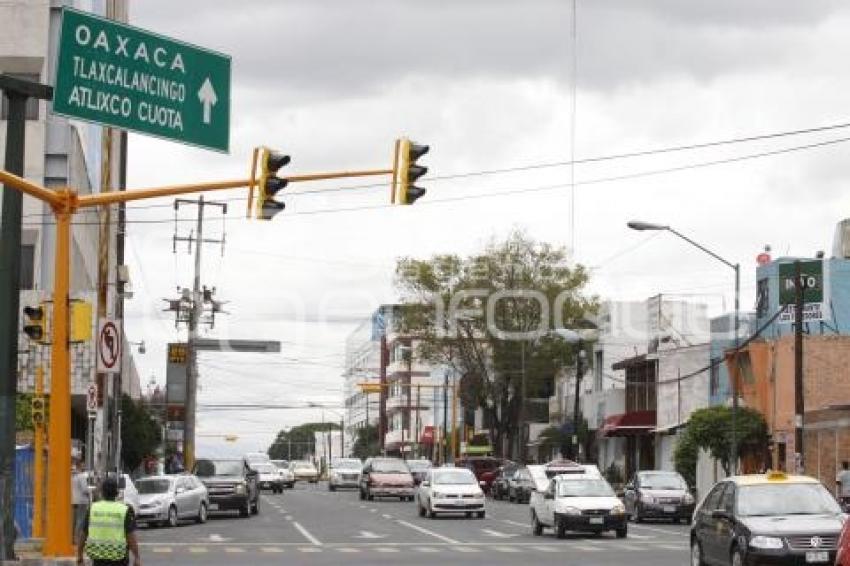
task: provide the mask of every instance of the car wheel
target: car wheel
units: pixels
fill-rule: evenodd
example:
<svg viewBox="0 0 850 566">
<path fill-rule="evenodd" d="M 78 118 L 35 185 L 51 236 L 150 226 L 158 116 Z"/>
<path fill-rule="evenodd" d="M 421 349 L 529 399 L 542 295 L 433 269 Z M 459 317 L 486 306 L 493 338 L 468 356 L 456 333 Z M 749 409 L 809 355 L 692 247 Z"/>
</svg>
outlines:
<svg viewBox="0 0 850 566">
<path fill-rule="evenodd" d="M 626 538 L 628 534 L 628 529 L 626 525 L 625 525 L 621 528 L 616 530 L 616 538 L 621 539 Z"/>
<path fill-rule="evenodd" d="M 732 550 L 731 559 L 731 566 L 744 566 L 744 559 L 743 552 L 737 547 Z"/>
<path fill-rule="evenodd" d="M 208 517 L 207 504 L 202 502 L 199 509 L 197 519 L 197 523 L 202 524 L 207 522 Z"/>
<path fill-rule="evenodd" d="M 691 566 L 704 566 L 705 564 L 701 545 L 698 540 L 694 538 L 691 543 Z"/>
<path fill-rule="evenodd" d="M 532 511 L 531 516 L 532 528 L 532 532 L 534 536 L 541 536 L 543 533 L 543 525 L 539 521 L 536 515 L 536 512 Z"/>
<path fill-rule="evenodd" d="M 421 501 L 417 501 L 418 513 L 419 517 L 425 517 L 426 513 L 425 508 L 422 506 Z"/>
<path fill-rule="evenodd" d="M 176 507 L 172 506 L 169 509 L 167 522 L 168 526 L 173 528 L 178 526 L 178 518 L 177 511 Z"/>
<path fill-rule="evenodd" d="M 334 485 L 330 484 L 329 485 L 329 491 L 333 492 L 334 490 L 335 492 L 336 488 Z"/>
<path fill-rule="evenodd" d="M 244 506 L 239 509 L 239 516 L 245 518 L 249 517 L 251 513 L 251 507 L 250 500 L 246 499 Z"/>
<path fill-rule="evenodd" d="M 566 538 L 566 525 L 565 521 L 560 518 L 556 518 L 556 536 L 558 539 L 562 539 Z"/>
<path fill-rule="evenodd" d="M 633 511 L 631 518 L 636 523 L 642 523 L 643 519 L 640 513 L 640 507 L 636 504 Z"/>
<path fill-rule="evenodd" d="M 374 496 L 371 492 L 367 492 L 367 498 L 369 501 L 373 501 L 374 500 Z"/>
<path fill-rule="evenodd" d="M 361 489 L 359 491 L 359 497 L 361 501 L 364 500 L 366 500 L 366 496 L 364 491 L 365 490 Z"/>
<path fill-rule="evenodd" d="M 436 514 L 432 509 L 429 502 L 428 507 L 426 507 L 426 517 L 429 519 L 434 519 L 436 518 Z"/>
<path fill-rule="evenodd" d="M 484 519 L 485 517 L 485 511 L 480 511 L 478 512 L 477 513 L 477 518 L 480 519 Z"/>
</svg>

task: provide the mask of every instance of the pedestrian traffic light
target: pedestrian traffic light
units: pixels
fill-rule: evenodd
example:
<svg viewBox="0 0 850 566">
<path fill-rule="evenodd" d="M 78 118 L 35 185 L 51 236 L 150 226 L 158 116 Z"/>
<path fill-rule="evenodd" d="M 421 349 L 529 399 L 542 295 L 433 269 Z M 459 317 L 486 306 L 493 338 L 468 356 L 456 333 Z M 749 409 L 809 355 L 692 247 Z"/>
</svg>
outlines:
<svg viewBox="0 0 850 566">
<path fill-rule="evenodd" d="M 277 176 L 278 170 L 290 162 L 290 156 L 273 151 L 267 148 L 262 148 L 260 156 L 260 171 L 258 199 L 255 215 L 257 219 L 271 220 L 273 216 L 285 209 L 285 203 L 272 199 L 276 194 L 287 186 L 288 181 Z"/>
<path fill-rule="evenodd" d="M 397 203 L 404 205 L 411 205 L 426 193 L 426 189 L 413 185 L 417 180 L 428 172 L 427 167 L 416 164 L 417 160 L 429 152 L 429 146 L 417 144 L 403 137 L 399 142 L 399 162 L 397 172 L 397 179 L 399 189 Z"/>
<path fill-rule="evenodd" d="M 43 424 L 45 419 L 45 397 L 37 395 L 31 398 L 31 419 L 34 424 Z"/>
<path fill-rule="evenodd" d="M 28 320 L 24 324 L 23 329 L 24 333 L 32 340 L 43 344 L 48 342 L 46 311 L 44 304 L 37 306 L 25 306 L 23 310 L 25 316 Z"/>
</svg>

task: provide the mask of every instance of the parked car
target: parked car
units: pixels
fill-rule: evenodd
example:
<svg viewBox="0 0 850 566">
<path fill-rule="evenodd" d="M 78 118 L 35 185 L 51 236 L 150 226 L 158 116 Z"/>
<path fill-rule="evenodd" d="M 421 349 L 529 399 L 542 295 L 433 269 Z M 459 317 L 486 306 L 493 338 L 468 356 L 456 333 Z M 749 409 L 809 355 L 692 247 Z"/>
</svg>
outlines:
<svg viewBox="0 0 850 566">
<path fill-rule="evenodd" d="M 432 468 L 432 464 L 429 460 L 423 459 L 416 460 L 407 460 L 407 463 L 413 477 L 415 485 L 419 485 L 427 475 L 428 471 Z"/>
<path fill-rule="evenodd" d="M 465 457 L 457 459 L 455 463 L 455 467 L 462 467 L 470 469 L 475 475 L 479 482 L 484 482 L 483 488 L 485 492 L 489 492 L 491 485 L 504 461 L 498 458 L 483 456 L 476 456 L 474 457 Z"/>
<path fill-rule="evenodd" d="M 250 464 L 251 469 L 257 472 L 257 481 L 259 490 L 268 489 L 275 493 L 283 493 L 283 480 L 277 467 L 270 463 L 256 463 Z"/>
<path fill-rule="evenodd" d="M 524 466 L 517 469 L 508 482 L 508 500 L 512 502 L 523 503 L 529 503 L 531 495 L 535 490 L 536 484 L 527 467 Z"/>
<path fill-rule="evenodd" d="M 271 463 L 277 467 L 279 475 L 280 475 L 282 484 L 284 488 L 293 488 L 295 483 L 295 477 L 293 472 L 289 468 L 289 462 L 286 460 L 271 460 Z"/>
<path fill-rule="evenodd" d="M 770 472 L 765 474 L 730 477 L 717 483 L 695 510 L 690 532 L 692 564 L 738 565 L 765 564 L 788 565 L 835 563 L 839 538 L 845 518 L 838 503 L 820 482 L 811 477 L 790 475 L 780 472 Z"/>
<path fill-rule="evenodd" d="M 137 522 L 153 525 L 176 527 L 180 519 L 193 519 L 198 523 L 206 523 L 208 515 L 209 503 L 207 490 L 203 484 L 196 476 L 189 475 L 161 476 L 148 476 L 137 481 L 135 485 L 139 493 L 140 503 L 140 510 L 136 516 Z"/>
<path fill-rule="evenodd" d="M 244 459 L 200 459 L 195 462 L 194 472 L 208 490 L 209 511 L 220 511 L 237 510 L 242 518 L 259 513 L 259 491 L 257 483 L 258 474 L 250 468 Z"/>
<path fill-rule="evenodd" d="M 530 502 L 532 531 L 535 536 L 540 536 L 547 527 L 554 528 L 557 538 L 564 538 L 568 531 L 597 533 L 614 530 L 618 538 L 625 538 L 629 529 L 624 507 L 607 481 L 593 467 L 584 473 L 559 474 L 550 479 L 546 491 L 533 491 Z"/>
<path fill-rule="evenodd" d="M 330 491 L 334 491 L 339 488 L 358 488 L 362 469 L 362 462 L 356 458 L 340 458 L 334 460 L 330 469 L 328 485 Z"/>
<path fill-rule="evenodd" d="M 310 483 L 318 483 L 319 473 L 314 463 L 304 460 L 296 460 L 291 462 L 290 463 L 290 471 L 293 473 L 294 479 L 293 481 L 307 481 Z"/>
<path fill-rule="evenodd" d="M 491 484 L 489 494 L 495 499 L 499 500 L 508 498 L 509 490 L 509 482 L 512 477 L 522 465 L 512 462 L 507 462 L 499 467 Z"/>
<path fill-rule="evenodd" d="M 365 462 L 361 476 L 359 490 L 361 500 L 372 500 L 376 497 L 398 497 L 401 501 L 414 499 L 415 491 L 413 477 L 405 461 L 398 458 L 370 458 Z"/>
<path fill-rule="evenodd" d="M 417 502 L 418 512 L 421 517 L 435 518 L 438 514 L 459 513 L 464 514 L 467 518 L 472 517 L 473 513 L 479 518 L 485 518 L 485 495 L 474 474 L 469 469 L 452 467 L 441 467 L 430 470 L 419 487 L 417 495 Z"/>
<path fill-rule="evenodd" d="M 676 472 L 668 471 L 642 471 L 635 474 L 634 478 L 626 485 L 623 497 L 627 513 L 634 521 L 638 523 L 647 518 L 656 518 L 669 519 L 675 522 L 682 521 L 689 522 L 695 507 L 695 500 L 682 476 Z"/>
</svg>

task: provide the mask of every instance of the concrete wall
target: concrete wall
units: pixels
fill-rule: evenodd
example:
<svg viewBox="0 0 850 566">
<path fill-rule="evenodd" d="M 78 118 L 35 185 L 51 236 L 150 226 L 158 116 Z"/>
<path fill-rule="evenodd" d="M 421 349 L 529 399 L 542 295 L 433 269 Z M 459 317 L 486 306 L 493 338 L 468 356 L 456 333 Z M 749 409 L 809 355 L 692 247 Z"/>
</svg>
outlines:
<svg viewBox="0 0 850 566">
<path fill-rule="evenodd" d="M 665 429 L 685 424 L 695 410 L 708 406 L 709 381 L 710 373 L 706 368 L 709 364 L 710 344 L 699 345 L 658 352 L 658 366 L 657 409 L 656 425 L 658 429 Z M 692 376 L 685 379 L 679 379 L 686 376 Z"/>
</svg>

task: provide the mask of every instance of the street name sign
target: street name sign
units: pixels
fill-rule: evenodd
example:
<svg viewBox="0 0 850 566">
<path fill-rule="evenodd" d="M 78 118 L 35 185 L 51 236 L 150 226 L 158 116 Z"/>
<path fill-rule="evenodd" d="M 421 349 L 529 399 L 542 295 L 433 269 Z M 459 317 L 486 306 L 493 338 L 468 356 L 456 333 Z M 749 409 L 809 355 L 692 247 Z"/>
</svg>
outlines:
<svg viewBox="0 0 850 566">
<path fill-rule="evenodd" d="M 54 90 L 53 111 L 58 114 L 224 152 L 229 151 L 231 71 L 231 60 L 229 56 L 162 36 L 145 30 L 64 7 L 60 34 L 58 63 Z"/>
</svg>

